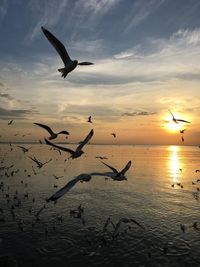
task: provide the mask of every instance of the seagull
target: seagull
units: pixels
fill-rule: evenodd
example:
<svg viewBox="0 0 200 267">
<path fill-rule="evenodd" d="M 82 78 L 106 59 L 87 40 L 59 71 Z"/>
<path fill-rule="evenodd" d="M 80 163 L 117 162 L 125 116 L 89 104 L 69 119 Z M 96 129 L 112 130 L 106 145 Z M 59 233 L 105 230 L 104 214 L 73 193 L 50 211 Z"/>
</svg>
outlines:
<svg viewBox="0 0 200 267">
<path fill-rule="evenodd" d="M 58 133 L 54 133 L 50 127 L 49 126 L 38 123 L 34 123 L 34 124 L 39 126 L 43 128 L 49 132 L 50 136 L 48 139 L 51 140 L 57 138 L 58 135 L 61 134 L 69 135 L 69 132 L 65 131 L 61 131 Z"/>
<path fill-rule="evenodd" d="M 111 133 L 111 136 L 112 134 L 114 138 L 116 138 L 116 134 L 115 133 Z"/>
<path fill-rule="evenodd" d="M 26 148 L 22 146 L 16 146 L 20 148 L 21 148 L 24 153 L 24 154 L 29 151 L 32 147 L 28 148 Z"/>
<path fill-rule="evenodd" d="M 87 122 L 92 123 L 91 119 L 91 115 L 90 117 L 89 115 L 88 120 Z"/>
<path fill-rule="evenodd" d="M 105 159 L 109 159 L 107 157 L 103 156 L 96 156 L 96 158 L 98 158 L 102 160 Z"/>
<path fill-rule="evenodd" d="M 101 173 L 97 172 L 89 173 L 90 174 L 84 173 L 77 176 L 73 179 L 68 182 L 65 186 L 60 189 L 49 198 L 46 200 L 47 202 L 52 201 L 56 201 L 66 193 L 74 186 L 79 182 L 89 182 L 92 178 L 92 176 L 106 176 L 111 178 L 116 181 L 118 181 L 127 180 L 125 176 L 126 171 L 127 172 L 131 165 L 131 161 L 130 160 L 122 170 L 123 171 L 119 172 L 114 168 L 102 162 L 105 165 L 112 169 L 113 172 L 107 172 Z"/>
<path fill-rule="evenodd" d="M 43 163 L 38 160 L 34 157 L 35 158 L 29 157 L 30 159 L 36 163 L 38 168 L 40 169 L 41 168 L 46 164 L 50 162 L 52 159 L 49 160 Z"/>
<path fill-rule="evenodd" d="M 184 142 L 184 138 L 182 136 L 181 138 L 182 142 Z"/>
<path fill-rule="evenodd" d="M 71 154 L 70 158 L 72 158 L 72 159 L 80 157 L 84 152 L 83 150 L 82 152 L 82 149 L 89 141 L 92 137 L 94 132 L 93 129 L 92 129 L 86 137 L 78 146 L 75 151 L 71 149 L 59 146 L 54 144 L 50 142 L 46 139 L 45 140 L 45 141 L 47 144 L 57 148 L 63 151 L 67 152 Z"/>
<path fill-rule="evenodd" d="M 187 129 L 183 129 L 183 130 L 178 131 L 183 134 L 186 130 Z"/>
<path fill-rule="evenodd" d="M 87 62 L 82 62 L 78 63 L 77 59 L 72 61 L 67 52 L 63 44 L 51 33 L 43 27 L 41 27 L 41 29 L 48 40 L 56 50 L 61 58 L 65 66 L 64 68 L 58 69 L 58 71 L 62 73 L 62 75 L 61 77 L 65 78 L 68 74 L 70 72 L 74 70 L 77 66 L 78 65 L 92 65 L 95 63 Z"/>
<path fill-rule="evenodd" d="M 13 121 L 12 119 L 9 123 L 8 121 L 8 125 L 10 125 L 14 122 Z"/>
<path fill-rule="evenodd" d="M 192 123 L 191 122 L 181 119 L 176 119 L 170 110 L 168 111 L 170 112 L 172 116 L 172 120 L 177 124 L 180 122 L 188 123 Z"/>
</svg>

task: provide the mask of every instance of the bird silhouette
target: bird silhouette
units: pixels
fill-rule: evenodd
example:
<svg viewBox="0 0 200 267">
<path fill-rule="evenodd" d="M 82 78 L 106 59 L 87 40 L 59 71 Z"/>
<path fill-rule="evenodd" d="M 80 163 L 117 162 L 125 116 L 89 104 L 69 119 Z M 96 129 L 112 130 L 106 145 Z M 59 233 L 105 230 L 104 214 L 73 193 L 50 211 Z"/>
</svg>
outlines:
<svg viewBox="0 0 200 267">
<path fill-rule="evenodd" d="M 84 152 L 83 150 L 82 152 L 82 149 L 89 141 L 92 137 L 94 132 L 93 129 L 92 129 L 86 137 L 78 146 L 75 151 L 71 149 L 59 146 L 54 144 L 50 142 L 46 139 L 45 140 L 46 144 L 50 145 L 63 151 L 67 152 L 71 154 L 70 158 L 72 158 L 72 159 L 80 157 Z"/>
<path fill-rule="evenodd" d="M 63 44 L 51 33 L 46 29 L 43 27 L 41 27 L 41 29 L 48 40 L 56 50 L 61 58 L 65 66 L 64 68 L 58 69 L 58 71 L 62 73 L 62 77 L 65 78 L 68 74 L 70 72 L 74 70 L 77 66 L 78 65 L 92 65 L 95 63 L 87 62 L 80 62 L 80 63 L 76 60 L 74 60 L 72 61 L 67 52 Z"/>
<path fill-rule="evenodd" d="M 50 127 L 46 125 L 38 123 L 34 123 L 34 124 L 43 128 L 47 131 L 48 131 L 48 132 L 50 135 L 51 136 L 47 139 L 51 140 L 57 138 L 58 135 L 60 134 L 69 135 L 69 132 L 65 131 L 66 130 L 62 131 L 58 132 L 59 133 L 54 133 Z"/>
</svg>

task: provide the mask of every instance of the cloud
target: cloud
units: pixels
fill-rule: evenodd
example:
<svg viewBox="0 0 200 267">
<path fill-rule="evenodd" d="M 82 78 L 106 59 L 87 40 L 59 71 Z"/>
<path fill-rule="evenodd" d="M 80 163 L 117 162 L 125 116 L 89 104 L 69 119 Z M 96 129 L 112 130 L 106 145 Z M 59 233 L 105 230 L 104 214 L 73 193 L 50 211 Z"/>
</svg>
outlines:
<svg viewBox="0 0 200 267">
<path fill-rule="evenodd" d="M 1 81 L 0 83 L 0 87 L 4 87 L 4 85 Z"/>
<path fill-rule="evenodd" d="M 7 0 L 1 0 L 0 5 L 0 19 L 6 15 L 7 11 L 7 9 L 8 5 Z"/>
<path fill-rule="evenodd" d="M 80 1 L 82 2 L 85 9 L 89 9 L 95 13 L 97 14 L 98 13 L 103 14 L 109 11 L 113 6 L 119 2 L 119 0 L 88 0 L 86 1 Z"/>
<path fill-rule="evenodd" d="M 143 21 L 152 13 L 162 4 L 163 4 L 165 0 L 148 0 L 150 1 L 142 0 L 138 0 L 136 1 L 135 1 L 132 7 L 132 11 L 130 15 L 129 17 L 128 15 L 127 23 L 128 25 L 124 32 L 126 32 L 130 31 L 132 27 L 134 27 L 138 25 Z"/>
<path fill-rule="evenodd" d="M 0 98 L 4 98 L 10 100 L 14 100 L 14 98 L 8 94 L 2 93 L 0 93 Z"/>
<path fill-rule="evenodd" d="M 157 114 L 156 112 L 151 112 L 141 111 L 139 112 L 126 112 L 121 115 L 122 116 L 127 116 L 131 117 L 138 116 L 147 116 Z"/>
<path fill-rule="evenodd" d="M 68 2 L 68 0 L 62 0 L 58 1 L 56 0 L 46 1 L 48 0 L 43 1 L 43 5 L 41 7 L 41 1 L 39 0 L 33 0 L 35 1 L 31 1 L 31 5 L 32 13 L 33 11 L 36 15 L 39 14 L 38 22 L 36 24 L 33 29 L 32 29 L 30 34 L 29 37 L 30 40 L 34 39 L 38 34 L 40 31 L 41 26 L 50 25 L 48 26 L 53 26 L 57 24 L 61 17 L 64 12 L 66 12 L 66 10 L 65 8 Z"/>
<path fill-rule="evenodd" d="M 34 114 L 40 114 L 36 111 L 31 109 L 11 109 L 13 110 L 5 109 L 0 107 L 0 118 L 4 120 L 12 118 L 13 119 L 21 118 L 25 119 L 27 115 Z"/>
</svg>

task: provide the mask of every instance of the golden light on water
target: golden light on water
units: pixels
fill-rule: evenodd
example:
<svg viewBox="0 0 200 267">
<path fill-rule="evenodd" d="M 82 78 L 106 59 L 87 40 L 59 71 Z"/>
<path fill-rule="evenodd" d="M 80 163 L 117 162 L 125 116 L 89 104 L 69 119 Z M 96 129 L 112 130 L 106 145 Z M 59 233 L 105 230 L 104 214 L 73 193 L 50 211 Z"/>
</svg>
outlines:
<svg viewBox="0 0 200 267">
<path fill-rule="evenodd" d="M 169 146 L 169 153 L 170 151 L 169 157 L 168 164 L 171 180 L 172 178 L 172 183 L 176 183 L 179 182 L 180 171 L 181 167 L 179 157 L 179 152 L 180 148 L 177 146 Z"/>
</svg>

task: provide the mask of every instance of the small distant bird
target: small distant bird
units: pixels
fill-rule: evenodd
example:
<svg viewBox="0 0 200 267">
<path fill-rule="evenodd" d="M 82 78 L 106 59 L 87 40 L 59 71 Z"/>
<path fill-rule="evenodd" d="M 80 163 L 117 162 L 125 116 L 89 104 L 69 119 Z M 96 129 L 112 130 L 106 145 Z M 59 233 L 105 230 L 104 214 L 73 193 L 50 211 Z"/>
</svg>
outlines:
<svg viewBox="0 0 200 267">
<path fill-rule="evenodd" d="M 14 122 L 13 121 L 12 119 L 9 123 L 8 121 L 8 125 L 10 125 Z"/>
<path fill-rule="evenodd" d="M 115 133 L 111 133 L 111 136 L 112 134 L 114 138 L 116 138 L 116 134 Z"/>
<path fill-rule="evenodd" d="M 82 149 L 89 141 L 92 137 L 94 132 L 93 129 L 92 129 L 86 137 L 78 146 L 75 151 L 71 149 L 59 146 L 54 144 L 50 142 L 46 139 L 45 140 L 46 144 L 50 145 L 63 151 L 67 152 L 71 154 L 70 158 L 72 158 L 72 159 L 80 157 L 84 152 L 83 150 L 82 152 Z"/>
<path fill-rule="evenodd" d="M 50 162 L 52 159 L 49 160 L 43 163 L 38 160 L 34 157 L 29 157 L 30 159 L 36 163 L 38 168 L 40 169 L 41 168 L 46 164 Z"/>
<path fill-rule="evenodd" d="M 88 120 L 87 122 L 92 123 L 91 116 L 90 117 L 89 115 Z"/>
<path fill-rule="evenodd" d="M 74 70 L 77 66 L 78 65 L 92 65 L 95 63 L 87 62 L 82 62 L 78 63 L 77 59 L 72 61 L 67 52 L 63 44 L 51 33 L 43 27 L 41 27 L 41 29 L 48 40 L 56 50 L 61 58 L 65 66 L 64 68 L 58 69 L 58 71 L 62 73 L 62 77 L 65 78 L 68 74 L 70 72 Z"/>
<path fill-rule="evenodd" d="M 21 148 L 24 153 L 24 154 L 29 151 L 32 147 L 28 148 L 26 148 L 22 146 L 16 146 L 20 148 Z"/>
<path fill-rule="evenodd" d="M 60 134 L 69 135 L 69 132 L 65 131 L 61 131 L 58 133 L 54 133 L 50 127 L 49 126 L 38 123 L 34 123 L 34 124 L 39 126 L 43 128 L 49 132 L 50 136 L 48 139 L 51 140 L 57 138 L 58 135 Z"/>
<path fill-rule="evenodd" d="M 184 142 L 184 138 L 182 136 L 181 138 L 182 142 Z"/>
<path fill-rule="evenodd" d="M 57 176 L 53 174 L 53 177 L 58 180 L 59 179 L 65 177 L 63 176 Z"/>
<path fill-rule="evenodd" d="M 103 156 L 96 156 L 96 158 L 98 158 L 102 160 L 105 159 L 109 159 L 107 157 Z"/>
<path fill-rule="evenodd" d="M 178 131 L 183 134 L 185 134 L 183 133 L 187 130 L 185 129 Z"/>
<path fill-rule="evenodd" d="M 170 110 L 168 111 L 170 112 L 172 116 L 172 120 L 177 124 L 180 122 L 191 123 L 191 122 L 181 119 L 176 119 Z"/>
</svg>

